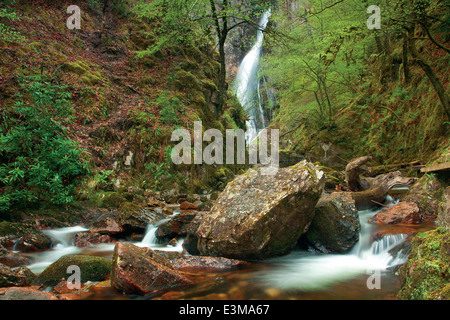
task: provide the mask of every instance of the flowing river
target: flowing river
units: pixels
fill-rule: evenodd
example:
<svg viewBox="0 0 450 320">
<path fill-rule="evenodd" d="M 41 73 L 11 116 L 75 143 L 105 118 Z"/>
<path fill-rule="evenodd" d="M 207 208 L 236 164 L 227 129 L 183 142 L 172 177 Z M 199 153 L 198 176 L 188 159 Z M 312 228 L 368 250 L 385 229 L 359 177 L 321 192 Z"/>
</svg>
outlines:
<svg viewBox="0 0 450 320">
<path fill-rule="evenodd" d="M 174 291 L 172 295 L 163 295 L 167 299 L 231 299 L 235 300 L 246 299 L 353 299 L 394 299 L 400 287 L 399 280 L 395 273 L 398 267 L 407 260 L 407 248 L 404 244 L 409 234 L 431 228 L 432 226 L 409 227 L 399 226 L 382 227 L 368 223 L 369 218 L 376 214 L 376 210 L 359 211 L 361 225 L 360 240 L 351 251 L 345 254 L 325 254 L 310 250 L 297 249 L 285 256 L 251 263 L 247 268 L 222 272 L 204 272 L 201 276 L 208 280 L 208 285 L 199 285 L 188 289 Z M 108 258 L 112 257 L 114 244 L 103 244 L 80 248 L 76 247 L 73 242 L 76 233 L 89 231 L 81 225 L 67 228 L 43 231 L 54 240 L 53 250 L 36 253 L 26 254 L 34 260 L 28 267 L 34 272 L 38 274 L 54 261 L 67 254 L 82 254 L 102 256 Z M 155 234 L 158 227 L 164 220 L 154 225 L 149 225 L 144 238 L 133 244 L 159 250 L 183 252 L 182 238 L 174 246 L 160 241 Z M 87 299 L 134 299 L 143 297 L 124 296 L 109 286 L 85 297 Z"/>
</svg>

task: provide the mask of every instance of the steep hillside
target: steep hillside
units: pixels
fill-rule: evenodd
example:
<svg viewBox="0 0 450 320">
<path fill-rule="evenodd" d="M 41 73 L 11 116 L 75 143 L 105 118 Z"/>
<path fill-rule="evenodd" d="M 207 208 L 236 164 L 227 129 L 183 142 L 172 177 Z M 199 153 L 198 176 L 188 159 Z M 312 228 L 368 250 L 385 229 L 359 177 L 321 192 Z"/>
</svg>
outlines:
<svg viewBox="0 0 450 320">
<path fill-rule="evenodd" d="M 163 12 L 164 8 L 156 2 L 150 15 L 145 10 L 146 1 L 100 1 L 91 0 L 78 2 L 81 12 L 81 29 L 69 29 L 66 22 L 72 14 L 65 11 L 72 3 L 68 1 L 9 1 L 2 6 L 1 27 L 7 30 L 1 37 L 0 94 L 2 105 L 2 134 L 5 139 L 12 139 L 14 126 L 21 124 L 25 131 L 35 130 L 28 125 L 30 120 L 19 106 L 27 106 L 33 110 L 40 100 L 43 108 L 32 115 L 50 111 L 46 116 L 51 122 L 56 119 L 54 102 L 64 98 L 66 109 L 72 109 L 70 113 L 59 117 L 61 134 L 57 139 L 77 142 L 76 150 L 83 149 L 81 159 L 76 158 L 86 165 L 61 178 L 59 191 L 72 184 L 74 178 L 85 179 L 78 187 L 77 196 L 90 197 L 100 189 L 110 190 L 114 186 L 136 186 L 140 188 L 157 190 L 172 188 L 200 191 L 206 188 L 216 188 L 218 181 L 222 187 L 227 171 L 213 169 L 183 168 L 174 166 L 170 160 L 172 131 L 178 128 L 192 129 L 193 121 L 202 121 L 205 128 L 216 128 L 223 131 L 227 128 L 244 127 L 244 115 L 239 104 L 230 99 L 221 113 L 217 115 L 217 77 L 220 67 L 212 39 L 191 37 L 187 42 L 186 35 L 181 33 L 164 46 L 160 44 L 170 26 Z M 27 195 L 5 183 L 2 189 L 11 191 L 9 197 L 3 199 L 4 207 L 23 201 L 42 200 L 41 196 L 32 191 L 39 183 L 50 184 L 54 176 L 41 176 L 43 181 L 35 182 L 26 175 L 17 177 L 22 189 L 30 191 Z M 3 149 L 2 157 L 10 172 L 15 169 L 25 172 L 40 163 L 38 159 L 31 159 L 33 152 L 18 152 Z M 29 160 L 21 166 L 17 163 L 21 156 Z M 47 170 L 58 171 L 59 163 L 52 168 L 48 165 Z M 4 172 L 4 179 L 12 179 L 10 173 Z M 49 92 L 49 83 L 56 92 Z M 71 197 L 56 202 L 71 201 Z"/>
</svg>

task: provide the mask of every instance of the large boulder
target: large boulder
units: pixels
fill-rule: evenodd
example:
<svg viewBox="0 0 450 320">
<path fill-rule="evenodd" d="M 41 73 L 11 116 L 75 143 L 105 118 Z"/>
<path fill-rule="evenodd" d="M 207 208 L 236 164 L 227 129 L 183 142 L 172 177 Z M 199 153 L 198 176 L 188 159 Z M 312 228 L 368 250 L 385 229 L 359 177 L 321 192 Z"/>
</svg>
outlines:
<svg viewBox="0 0 450 320">
<path fill-rule="evenodd" d="M 317 249 L 325 253 L 342 253 L 346 252 L 354 246 L 359 241 L 359 234 L 361 227 L 358 212 L 356 208 L 355 203 L 350 193 L 340 192 L 336 192 L 331 194 L 324 194 L 320 199 L 315 208 L 315 215 L 308 231 L 304 236 L 309 243 Z"/>
<path fill-rule="evenodd" d="M 117 243 L 114 250 L 113 257 L 113 262 L 111 278 L 111 283 L 114 288 L 126 294 L 132 294 L 145 295 L 156 294 L 162 291 L 179 287 L 185 287 L 193 285 L 193 282 L 181 273 L 171 267 L 169 260 L 158 254 L 149 248 L 138 247 L 129 243 Z"/>
<path fill-rule="evenodd" d="M 195 233 L 198 240 L 197 247 L 201 255 L 212 256 L 219 256 L 244 260 L 249 259 L 264 259 L 289 253 L 295 246 L 300 236 L 306 232 L 314 216 L 314 208 L 323 191 L 325 183 L 324 174 L 310 163 L 303 161 L 294 166 L 280 169 L 275 175 L 264 175 L 261 168 L 251 169 L 228 184 L 215 203 L 210 213 L 205 215 Z"/>
</svg>

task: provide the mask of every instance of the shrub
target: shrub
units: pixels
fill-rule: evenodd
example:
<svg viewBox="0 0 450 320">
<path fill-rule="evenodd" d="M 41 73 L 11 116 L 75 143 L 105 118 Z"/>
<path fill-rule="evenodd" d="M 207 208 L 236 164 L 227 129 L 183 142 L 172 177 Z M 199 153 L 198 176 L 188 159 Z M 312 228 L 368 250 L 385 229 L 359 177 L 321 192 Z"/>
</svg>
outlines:
<svg viewBox="0 0 450 320">
<path fill-rule="evenodd" d="M 63 124 L 71 121 L 72 116 L 71 95 L 66 91 L 67 87 L 49 82 L 44 76 L 39 75 L 20 80 L 21 93 L 17 93 L 17 104 L 10 110 L 4 110 L 0 127 L 0 157 L 1 161 L 0 170 L 0 212 L 5 211 L 18 204 L 26 205 L 40 201 L 47 201 L 53 204 L 70 203 L 73 199 L 73 192 L 78 178 L 88 173 L 87 163 L 80 161 L 82 151 L 76 143 L 67 137 L 68 133 Z"/>
</svg>

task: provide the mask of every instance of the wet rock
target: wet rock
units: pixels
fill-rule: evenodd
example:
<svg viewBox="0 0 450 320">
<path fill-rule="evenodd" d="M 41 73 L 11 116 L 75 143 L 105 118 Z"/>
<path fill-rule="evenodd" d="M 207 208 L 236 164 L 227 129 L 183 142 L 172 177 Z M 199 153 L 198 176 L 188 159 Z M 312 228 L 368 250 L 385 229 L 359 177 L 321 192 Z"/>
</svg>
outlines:
<svg viewBox="0 0 450 320">
<path fill-rule="evenodd" d="M 45 235 L 41 233 L 35 233 L 27 235 L 21 237 L 16 240 L 14 246 L 14 250 L 22 252 L 35 252 L 44 250 L 50 248 L 52 244 L 51 239 Z"/>
<path fill-rule="evenodd" d="M 172 268 L 168 260 L 161 256 L 149 248 L 141 248 L 129 243 L 117 243 L 114 250 L 113 257 L 113 263 L 111 279 L 112 286 L 121 292 L 128 294 L 134 294 L 143 295 L 154 294 L 169 289 L 179 287 L 187 287 L 193 285 L 192 281 L 179 272 Z"/>
<path fill-rule="evenodd" d="M 67 272 L 68 266 L 78 266 L 80 269 L 81 282 L 94 281 L 103 281 L 111 272 L 111 260 L 101 257 L 82 255 L 67 255 L 62 257 L 50 265 L 34 280 L 32 284 L 47 287 L 53 287 L 59 283 L 63 279 L 67 280 L 72 274 Z"/>
<path fill-rule="evenodd" d="M 34 278 L 37 277 L 29 269 L 25 267 L 21 267 L 13 269 L 0 263 L 0 287 L 29 286 Z"/>
<path fill-rule="evenodd" d="M 369 218 L 369 223 L 384 224 L 417 224 L 421 222 L 421 217 L 419 208 L 415 202 L 401 202 L 396 205 L 388 208 L 384 208 L 370 219 Z"/>
<path fill-rule="evenodd" d="M 101 234 L 96 232 L 80 232 L 75 235 L 74 244 L 76 246 L 81 248 L 82 247 L 87 247 L 104 243 L 114 243 L 116 240 L 110 236 L 105 234 Z"/>
<path fill-rule="evenodd" d="M 18 253 L 12 252 L 11 252 L 0 246 L 0 264 L 2 264 L 9 267 L 16 267 L 28 265 L 30 262 L 30 258 L 29 258 Z"/>
<path fill-rule="evenodd" d="M 185 256 L 187 257 L 182 257 L 171 259 L 170 262 L 173 268 L 181 270 L 193 270 L 197 269 L 220 270 L 227 270 L 234 269 L 250 265 L 249 263 L 241 260 L 229 259 L 221 257 L 213 257 L 191 256 Z"/>
<path fill-rule="evenodd" d="M 180 210 L 198 210 L 198 207 L 195 205 L 189 202 L 185 201 L 180 204 Z"/>
<path fill-rule="evenodd" d="M 54 294 L 47 292 L 41 291 L 36 288 L 32 287 L 13 287 L 6 290 L 4 295 L 2 299 L 5 300 L 59 300 Z"/>
<path fill-rule="evenodd" d="M 433 221 L 437 218 L 439 209 L 439 200 L 441 199 L 442 191 L 443 187 L 441 182 L 435 177 L 429 177 L 428 175 L 419 179 L 401 199 L 401 201 L 406 202 L 415 202 L 419 208 L 422 217 L 424 221 Z"/>
<path fill-rule="evenodd" d="M 147 199 L 147 206 L 150 207 L 163 207 L 166 205 L 163 202 L 159 200 L 152 197 L 151 197 Z"/>
<path fill-rule="evenodd" d="M 197 247 L 198 247 L 198 237 L 195 235 L 198 228 L 205 215 L 209 213 L 208 212 L 203 211 L 199 212 L 198 212 L 194 219 L 187 225 L 185 227 L 186 233 L 187 235 L 183 243 L 183 248 L 189 253 L 193 255 L 200 255 L 200 253 Z"/>
<path fill-rule="evenodd" d="M 103 234 L 105 233 L 113 235 L 122 233 L 124 230 L 122 226 L 112 217 L 106 217 L 106 218 L 96 221 L 92 222 L 89 227 L 90 231 L 93 233 L 99 233 Z"/>
<path fill-rule="evenodd" d="M 198 212 L 196 211 L 194 212 L 182 212 L 172 218 L 168 221 L 160 225 L 156 233 L 156 237 L 170 238 L 170 239 L 175 237 L 182 236 L 186 236 L 187 232 L 187 227 L 192 221 L 196 216 Z"/>
<path fill-rule="evenodd" d="M 136 204 L 128 202 L 125 202 L 119 207 L 120 215 L 114 220 L 119 224 L 126 230 L 131 231 L 138 231 L 144 232 L 149 224 L 153 224 L 167 217 L 164 214 L 150 209 L 144 208 Z"/>
<path fill-rule="evenodd" d="M 216 256 L 239 259 L 262 259 L 289 253 L 294 248 L 299 237 L 306 232 L 314 216 L 314 208 L 323 191 L 325 182 L 324 174 L 313 165 L 304 161 L 292 167 L 279 169 L 275 175 L 265 175 L 260 171 L 264 168 L 251 169 L 228 184 L 226 188 L 219 196 L 209 214 L 205 215 L 195 233 L 198 239 L 198 249 L 201 255 Z"/>
<path fill-rule="evenodd" d="M 342 253 L 346 252 L 354 246 L 359 241 L 359 234 L 361 227 L 357 210 L 353 199 L 350 193 L 340 192 L 336 192 L 331 194 L 324 194 L 316 205 L 314 218 L 307 233 L 304 235 L 307 241 L 317 249 L 325 253 Z"/>
<path fill-rule="evenodd" d="M 444 193 L 443 197 L 439 211 L 438 220 L 439 225 L 443 227 L 448 231 L 450 231 L 450 187 L 447 187 Z"/>
</svg>

